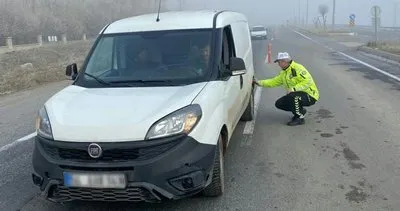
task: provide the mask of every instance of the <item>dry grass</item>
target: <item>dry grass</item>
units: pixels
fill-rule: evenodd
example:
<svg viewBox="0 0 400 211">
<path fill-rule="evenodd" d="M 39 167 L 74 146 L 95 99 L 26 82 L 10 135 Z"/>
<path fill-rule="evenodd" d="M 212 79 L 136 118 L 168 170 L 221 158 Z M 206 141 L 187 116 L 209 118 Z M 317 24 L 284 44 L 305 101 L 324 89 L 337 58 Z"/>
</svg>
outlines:
<svg viewBox="0 0 400 211">
<path fill-rule="evenodd" d="M 0 95 L 8 94 L 14 92 L 31 88 L 50 82 L 60 81 L 65 79 L 65 66 L 74 62 L 81 65 L 92 44 L 92 41 L 77 41 L 66 44 L 59 44 L 48 46 L 44 46 L 27 50 L 21 50 L 10 52 L 0 54 Z M 21 65 L 25 64 L 30 62 L 34 68 L 22 68 Z"/>
<path fill-rule="evenodd" d="M 372 42 L 367 43 L 368 48 L 369 47 L 376 48 L 380 50 L 395 54 L 399 54 L 400 56 L 400 41 L 386 41 L 382 42 L 379 42 L 375 44 L 376 43 Z"/>
</svg>

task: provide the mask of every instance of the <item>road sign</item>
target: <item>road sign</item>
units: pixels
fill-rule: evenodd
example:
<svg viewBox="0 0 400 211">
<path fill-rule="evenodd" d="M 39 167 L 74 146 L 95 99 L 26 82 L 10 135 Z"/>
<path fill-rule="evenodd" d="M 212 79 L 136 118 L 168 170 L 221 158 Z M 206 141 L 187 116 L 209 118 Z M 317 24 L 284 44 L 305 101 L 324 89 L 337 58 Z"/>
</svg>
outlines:
<svg viewBox="0 0 400 211">
<path fill-rule="evenodd" d="M 350 14 L 349 19 L 350 19 L 349 22 L 350 27 L 353 27 L 355 24 L 355 18 L 356 18 L 355 14 Z"/>
<path fill-rule="evenodd" d="M 371 15 L 374 17 L 380 17 L 381 13 L 381 8 L 378 6 L 376 5 L 372 7 L 371 10 Z"/>
</svg>

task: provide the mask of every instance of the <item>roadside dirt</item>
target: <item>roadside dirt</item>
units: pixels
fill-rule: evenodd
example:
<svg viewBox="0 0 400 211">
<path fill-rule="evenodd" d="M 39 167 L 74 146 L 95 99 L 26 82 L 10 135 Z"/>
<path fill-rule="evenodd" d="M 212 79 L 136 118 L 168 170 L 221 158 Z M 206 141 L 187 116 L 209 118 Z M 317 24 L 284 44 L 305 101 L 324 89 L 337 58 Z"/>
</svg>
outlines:
<svg viewBox="0 0 400 211">
<path fill-rule="evenodd" d="M 66 78 L 65 73 L 65 68 L 67 65 L 75 62 L 79 66 L 83 63 L 84 59 L 93 43 L 92 41 L 76 41 L 66 44 L 61 44 L 44 46 L 30 49 L 7 52 L 0 54 L 0 95 L 4 95 L 19 91 L 33 88 L 46 83 L 64 80 Z"/>
</svg>

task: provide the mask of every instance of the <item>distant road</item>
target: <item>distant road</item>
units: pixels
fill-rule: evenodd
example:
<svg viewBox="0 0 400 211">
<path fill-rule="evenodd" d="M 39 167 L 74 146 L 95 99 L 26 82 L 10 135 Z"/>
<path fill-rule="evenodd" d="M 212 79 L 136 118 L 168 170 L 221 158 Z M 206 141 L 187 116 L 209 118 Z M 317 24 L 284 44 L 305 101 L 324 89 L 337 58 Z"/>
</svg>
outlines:
<svg viewBox="0 0 400 211">
<path fill-rule="evenodd" d="M 390 30 L 382 28 L 378 30 L 378 40 L 385 41 L 399 41 L 400 43 L 400 30 Z M 355 28 L 355 32 L 357 32 L 358 36 L 361 37 L 360 39 L 371 41 L 373 41 L 375 36 L 375 33 L 373 28 L 364 28 L 358 27 L 360 28 Z"/>
<path fill-rule="evenodd" d="M 400 26 L 399 28 L 387 27 L 382 27 L 378 29 L 378 39 L 382 41 L 399 41 L 400 43 Z M 355 26 L 352 30 L 352 31 L 357 33 L 357 37 L 363 42 L 373 41 L 375 37 L 375 32 L 373 27 L 371 26 Z M 342 25 L 337 25 L 337 29 L 338 28 L 348 29 L 348 26 Z"/>
</svg>

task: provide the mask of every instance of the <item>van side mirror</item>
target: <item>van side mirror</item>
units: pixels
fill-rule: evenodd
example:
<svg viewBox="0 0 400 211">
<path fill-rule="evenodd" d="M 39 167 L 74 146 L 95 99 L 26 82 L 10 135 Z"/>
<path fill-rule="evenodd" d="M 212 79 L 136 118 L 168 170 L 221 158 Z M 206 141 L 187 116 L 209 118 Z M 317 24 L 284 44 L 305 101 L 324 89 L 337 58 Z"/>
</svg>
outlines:
<svg viewBox="0 0 400 211">
<path fill-rule="evenodd" d="M 75 80 L 78 74 L 77 64 L 75 63 L 71 64 L 66 67 L 66 75 L 70 77 L 71 77 L 72 80 Z"/>
<path fill-rule="evenodd" d="M 233 76 L 242 75 L 246 73 L 246 68 L 244 60 L 241 58 L 235 57 L 231 57 L 230 60 L 230 67 L 231 75 Z"/>
</svg>

